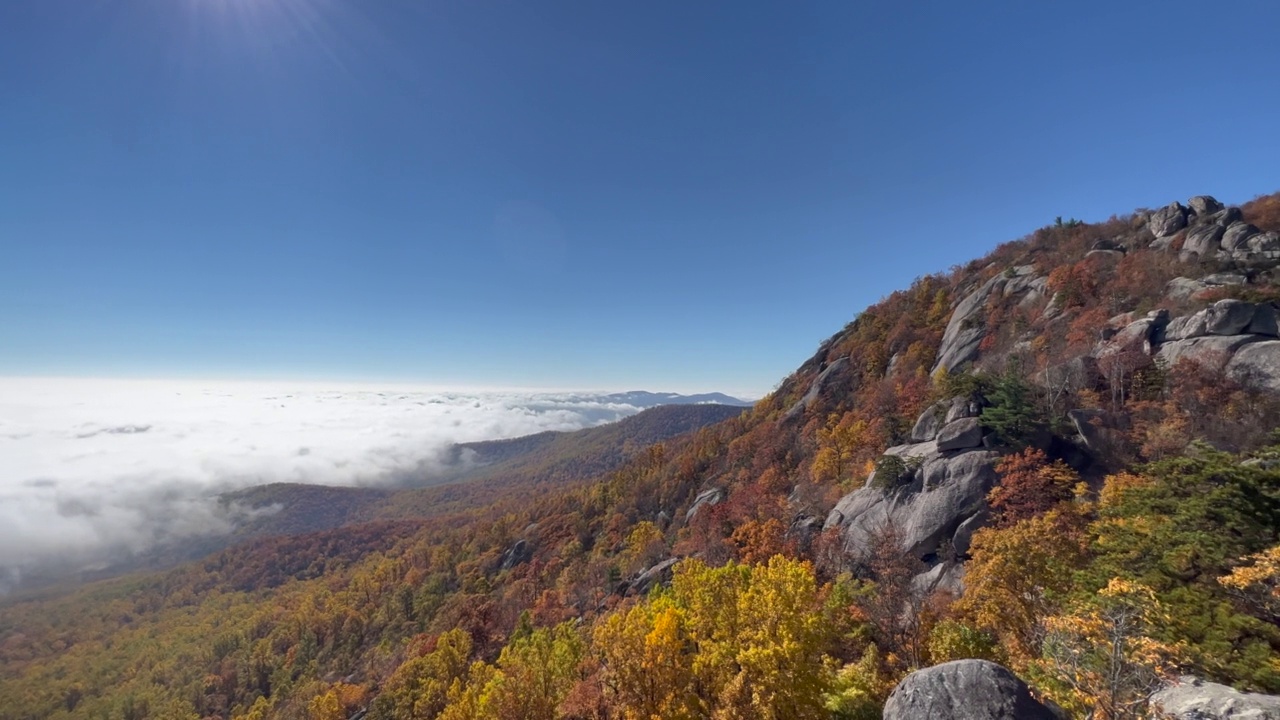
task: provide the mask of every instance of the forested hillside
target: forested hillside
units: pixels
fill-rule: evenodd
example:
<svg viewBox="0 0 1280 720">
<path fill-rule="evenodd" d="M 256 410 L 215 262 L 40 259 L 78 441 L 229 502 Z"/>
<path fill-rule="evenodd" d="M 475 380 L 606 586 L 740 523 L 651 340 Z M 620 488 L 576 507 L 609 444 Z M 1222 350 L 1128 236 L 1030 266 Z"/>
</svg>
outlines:
<svg viewBox="0 0 1280 720">
<path fill-rule="evenodd" d="M 519 478 L 494 477 L 397 494 L 363 511 L 370 522 L 240 545 L 170 571 L 100 582 L 61 597 L 9 602 L 0 609 L 0 718 L 877 718 L 892 686 L 911 670 L 958 658 L 996 659 L 1077 717 L 1140 718 L 1148 695 L 1163 679 L 1183 672 L 1252 690 L 1280 693 L 1280 331 L 1277 327 L 1280 193 L 1229 208 L 1205 196 L 1092 224 L 1060 220 L 966 265 L 922 278 L 861 312 L 772 393 L 742 415 L 626 453 L 620 465 L 596 471 L 592 445 L 569 451 L 537 441 Z"/>
</svg>

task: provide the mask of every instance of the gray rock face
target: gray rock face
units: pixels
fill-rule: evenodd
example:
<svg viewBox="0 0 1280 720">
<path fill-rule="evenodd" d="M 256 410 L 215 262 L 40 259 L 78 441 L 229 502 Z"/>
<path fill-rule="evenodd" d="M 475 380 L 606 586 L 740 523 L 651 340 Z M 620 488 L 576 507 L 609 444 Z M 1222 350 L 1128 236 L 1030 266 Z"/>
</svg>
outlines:
<svg viewBox="0 0 1280 720">
<path fill-rule="evenodd" d="M 1280 720 L 1280 697 L 1269 695 L 1240 692 L 1230 687 L 1185 676 L 1176 683 L 1153 694 L 1150 700 L 1150 708 L 1171 716 L 1177 720 Z"/>
<path fill-rule="evenodd" d="M 1249 251 L 1253 253 L 1263 253 L 1271 251 L 1280 251 L 1280 233 L 1270 232 L 1260 233 L 1251 237 L 1246 241 L 1246 245 Z"/>
<path fill-rule="evenodd" d="M 1207 334 L 1204 312 L 1194 313 L 1194 314 L 1173 319 L 1165 329 L 1165 341 L 1171 341 L 1183 340 L 1203 336 Z"/>
<path fill-rule="evenodd" d="M 1221 211 L 1225 208 L 1222 203 L 1211 196 L 1204 195 L 1192 197 L 1188 201 L 1188 205 L 1193 213 L 1200 217 L 1204 217 Z"/>
<path fill-rule="evenodd" d="M 1168 340 L 1185 340 L 1209 335 L 1228 336 L 1249 332 L 1251 327 L 1256 327 L 1258 333 L 1275 334 L 1269 329 L 1275 326 L 1275 309 L 1269 305 L 1258 305 L 1231 299 L 1224 299 L 1199 312 L 1172 320 L 1165 329 L 1164 338 Z"/>
<path fill-rule="evenodd" d="M 1236 300 L 1225 299 L 1217 302 L 1212 306 L 1204 310 L 1207 333 L 1213 335 L 1234 335 L 1242 333 L 1249 325 L 1258 309 L 1256 305 Z"/>
<path fill-rule="evenodd" d="M 686 523 L 692 520 L 697 513 L 705 507 L 713 506 L 719 503 L 723 500 L 725 495 L 723 490 L 719 488 L 710 488 L 699 493 L 691 506 L 686 512 L 685 519 Z"/>
<path fill-rule="evenodd" d="M 944 423 L 944 416 L 946 409 L 943 403 L 936 403 L 929 407 L 920 415 L 911 432 L 910 439 L 914 442 L 926 442 L 934 440 Z"/>
<path fill-rule="evenodd" d="M 629 594 L 644 595 L 656 584 L 665 584 L 669 582 L 672 576 L 674 566 L 680 558 L 668 558 L 640 572 L 629 581 L 621 583 L 617 590 L 619 594 L 624 595 Z"/>
<path fill-rule="evenodd" d="M 1227 364 L 1226 371 L 1229 377 L 1248 386 L 1264 388 L 1280 393 L 1280 340 L 1267 340 L 1243 345 L 1238 349 Z"/>
<path fill-rule="evenodd" d="M 1259 305 L 1250 323 L 1245 329 L 1245 333 L 1270 336 L 1274 337 L 1280 335 L 1280 325 L 1278 325 L 1276 309 L 1271 304 Z"/>
<path fill-rule="evenodd" d="M 1218 286 L 1242 285 L 1247 284 L 1248 280 L 1245 275 L 1234 273 L 1215 273 L 1205 277 L 1200 281 L 1207 286 Z"/>
<path fill-rule="evenodd" d="M 1204 282 L 1183 277 L 1172 279 L 1166 286 L 1165 291 L 1165 296 L 1171 299 L 1178 300 L 1186 299 L 1207 288 L 1207 286 Z"/>
<path fill-rule="evenodd" d="M 883 720 L 1037 720 L 1058 720 L 1054 712 L 1033 698 L 1027 685 L 1006 668 L 990 661 L 969 659 L 945 663 L 911 673 L 904 678 L 892 692 L 883 710 Z"/>
<path fill-rule="evenodd" d="M 1182 250 L 1183 256 L 1211 256 L 1218 248 L 1226 228 L 1212 221 L 1197 225 L 1190 230 L 1186 234 Z"/>
<path fill-rule="evenodd" d="M 1252 225 L 1241 221 L 1237 221 L 1228 226 L 1225 230 L 1221 242 L 1221 248 L 1226 251 L 1231 252 L 1247 248 L 1247 242 L 1249 238 L 1259 233 L 1259 229 Z"/>
<path fill-rule="evenodd" d="M 963 593 L 963 581 L 964 571 L 962 563 L 942 562 L 932 568 L 912 578 L 912 591 L 922 597 L 936 591 L 942 591 L 957 596 Z"/>
<path fill-rule="evenodd" d="M 964 418 L 976 418 L 981 414 L 982 408 L 978 402 L 966 397 L 957 397 L 951 399 L 944 419 L 944 423 L 948 424 Z"/>
<path fill-rule="evenodd" d="M 936 403 L 925 410 L 918 419 L 914 426 L 910 437 L 915 444 L 937 440 L 943 427 L 961 419 L 977 417 L 982 410 L 978 402 L 966 397 L 956 397 L 949 400 Z"/>
<path fill-rule="evenodd" d="M 962 522 L 958 527 L 952 539 L 952 546 L 955 553 L 959 556 L 964 556 L 968 554 L 974 532 L 985 524 L 989 518 L 989 513 L 981 512 Z"/>
<path fill-rule="evenodd" d="M 1100 357 L 1117 352 L 1134 351 L 1150 354 L 1153 338 L 1158 331 L 1162 332 L 1164 328 L 1162 320 L 1151 318 L 1143 318 L 1128 324 L 1120 330 L 1106 342 L 1100 345 L 1094 355 Z"/>
<path fill-rule="evenodd" d="M 986 511 L 986 496 L 998 479 L 993 467 L 1000 456 L 993 451 L 939 452 L 936 443 L 931 442 L 890 448 L 886 453 L 905 458 L 918 458 L 920 463 L 908 484 L 888 492 L 869 484 L 843 497 L 828 516 L 824 528 L 841 527 L 846 548 L 851 554 L 862 555 L 872 536 L 888 524 L 900 533 L 903 550 L 920 558 L 935 553 L 940 543 L 953 538 L 957 530 L 966 520 Z"/>
<path fill-rule="evenodd" d="M 518 565 L 529 561 L 533 555 L 533 548 L 526 540 L 522 539 L 516 542 L 503 553 L 500 564 L 500 569 L 505 570 L 509 570 Z"/>
<path fill-rule="evenodd" d="M 1170 237 L 1187 226 L 1187 211 L 1179 203 L 1175 202 L 1167 206 L 1153 212 L 1148 221 L 1147 227 L 1156 238 Z"/>
<path fill-rule="evenodd" d="M 981 313 L 990 298 L 998 294 L 1006 297 L 1033 289 L 1037 279 L 1032 275 L 1034 268 L 1028 265 L 1015 267 L 990 279 L 959 302 L 956 306 L 948 323 L 938 354 L 938 359 L 933 370 L 943 367 L 950 371 L 976 358 L 978 354 L 978 347 L 985 333 L 985 325 Z"/>
<path fill-rule="evenodd" d="M 937 440 L 937 447 L 940 452 L 981 447 L 983 436 L 983 431 L 978 418 L 970 417 L 956 420 L 945 425 L 939 433 Z"/>
<path fill-rule="evenodd" d="M 1019 301 L 1018 306 L 1020 309 L 1029 310 L 1041 302 L 1046 295 L 1048 283 L 1047 278 L 1043 277 L 1038 277 L 1031 280 L 1028 284 L 1026 293 L 1023 298 Z"/>
<path fill-rule="evenodd" d="M 849 361 L 848 357 L 841 357 L 828 365 L 813 381 L 803 397 L 787 411 L 783 420 L 789 420 L 799 416 L 817 400 L 823 390 L 831 380 L 833 376 L 839 373 L 848 365 Z"/>
<path fill-rule="evenodd" d="M 1157 359 L 1171 368 L 1184 358 L 1210 369 L 1220 370 L 1229 362 L 1238 351 L 1247 345 L 1265 339 L 1255 335 L 1237 335 L 1235 336 L 1206 336 L 1168 342 L 1161 345 L 1156 355 Z"/>
</svg>

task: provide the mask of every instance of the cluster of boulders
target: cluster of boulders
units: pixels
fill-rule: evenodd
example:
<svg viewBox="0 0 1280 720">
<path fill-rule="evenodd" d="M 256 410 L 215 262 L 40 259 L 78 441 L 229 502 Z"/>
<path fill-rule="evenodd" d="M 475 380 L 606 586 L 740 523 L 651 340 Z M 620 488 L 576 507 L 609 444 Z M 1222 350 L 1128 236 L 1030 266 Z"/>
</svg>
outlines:
<svg viewBox="0 0 1280 720">
<path fill-rule="evenodd" d="M 1149 214 L 1146 225 L 1155 238 L 1151 244 L 1152 248 L 1164 250 L 1173 248 L 1178 237 L 1182 236 L 1181 256 L 1184 260 L 1201 259 L 1228 259 L 1244 262 L 1263 262 L 1280 260 L 1280 233 L 1266 232 L 1244 221 L 1239 208 L 1226 206 L 1210 196 L 1198 196 L 1190 199 L 1186 207 L 1176 202 Z"/>
<path fill-rule="evenodd" d="M 1170 717 L 1178 720 L 1280 720 L 1280 697 L 1262 694 L 1241 692 L 1227 686 L 1209 682 L 1190 676 L 1184 676 L 1151 696 L 1150 705 L 1158 717 Z"/>
<path fill-rule="evenodd" d="M 903 552 L 925 560 L 934 565 L 917 580 L 924 591 L 940 587 L 959 590 L 961 568 L 947 560 L 967 553 L 973 532 L 987 520 L 987 495 L 998 480 L 995 468 L 998 457 L 978 419 L 982 406 L 976 398 L 956 397 L 927 408 L 917 421 L 911 433 L 912 443 L 889 448 L 884 455 L 902 460 L 903 476 L 888 482 L 873 473 L 864 486 L 843 497 L 827 516 L 824 528 L 840 528 L 847 551 L 856 557 L 870 547 L 875 536 L 892 527 Z M 940 552 L 946 546 L 951 552 Z"/>
<path fill-rule="evenodd" d="M 1026 684 L 1007 668 L 986 660 L 969 659 L 949 662 L 916 671 L 906 676 L 893 690 L 883 710 L 883 720 L 916 720 L 924 717 L 933 720 L 1065 720 L 1069 714 L 1053 703 L 1037 699 Z M 1229 687 L 1189 677 L 1184 677 L 1153 694 L 1148 703 L 1149 716 L 1182 720 L 1280 720 L 1280 697 L 1240 692 Z"/>
<path fill-rule="evenodd" d="M 892 483 L 877 482 L 874 473 L 863 487 L 843 497 L 827 517 L 824 528 L 840 527 L 849 553 L 864 553 L 872 536 L 888 525 L 894 528 L 906 553 L 940 564 L 944 545 L 954 549 L 950 556 L 963 557 L 972 533 L 986 518 L 986 495 L 997 480 L 994 465 L 998 458 L 978 418 L 982 409 L 976 398 L 958 397 L 932 406 L 920 416 L 910 434 L 910 443 L 886 449 L 886 455 L 904 460 L 905 476 Z M 1036 379 L 1048 388 L 1069 393 L 1104 387 L 1110 374 L 1130 372 L 1154 358 L 1171 367 L 1184 357 L 1227 373 L 1229 377 L 1280 392 L 1280 332 L 1275 305 L 1227 299 L 1180 318 L 1160 309 L 1138 319 L 1126 314 L 1113 319 L 1092 352 L 1041 372 Z M 1251 261 L 1280 259 L 1280 239 L 1242 221 L 1239 208 L 1228 208 L 1210 196 L 1198 196 L 1150 213 L 1143 221 L 1159 248 L 1168 248 L 1176 237 L 1183 238 L 1183 258 L 1225 258 Z M 1049 319 L 1062 311 L 1048 295 L 1047 282 L 1030 264 L 1007 269 L 968 292 L 955 306 L 944 333 L 934 370 L 954 371 L 975 360 L 987 331 L 984 313 L 992 299 L 1014 298 L 1024 309 L 1045 305 L 1043 316 Z M 1083 446 L 1097 452 L 1106 448 L 1117 431 L 1106 412 L 1084 408 L 1068 413 Z M 1169 295 L 1184 298 L 1209 287 L 1246 284 L 1249 277 L 1239 273 L 1215 273 L 1200 279 L 1180 278 L 1169 286 Z M 801 413 L 844 366 L 844 358 L 830 363 L 791 412 Z M 1142 235 L 1096 242 L 1091 252 L 1120 256 L 1129 251 L 1125 242 L 1141 241 Z M 933 566 L 928 577 L 935 578 L 942 571 Z"/>
<path fill-rule="evenodd" d="M 1280 332 L 1276 307 L 1269 303 L 1252 303 L 1225 298 L 1198 312 L 1172 319 L 1166 310 L 1153 311 L 1143 318 L 1127 323 L 1117 331 L 1106 333 L 1091 356 L 1103 361 L 1124 352 L 1152 355 L 1166 367 L 1171 367 L 1184 358 L 1214 370 L 1225 371 L 1228 377 L 1251 386 L 1280 392 Z"/>
</svg>

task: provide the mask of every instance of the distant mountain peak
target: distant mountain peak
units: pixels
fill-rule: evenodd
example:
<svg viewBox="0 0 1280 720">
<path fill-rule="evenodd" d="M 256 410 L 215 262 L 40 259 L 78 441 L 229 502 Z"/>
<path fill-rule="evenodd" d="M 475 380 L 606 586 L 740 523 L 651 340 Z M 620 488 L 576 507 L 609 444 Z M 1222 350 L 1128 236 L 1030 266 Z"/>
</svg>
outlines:
<svg viewBox="0 0 1280 720">
<path fill-rule="evenodd" d="M 631 405 L 645 408 L 664 405 L 718 404 L 742 407 L 751 406 L 750 402 L 721 393 L 717 392 L 686 395 L 668 392 L 653 392 L 641 390 L 634 390 L 604 395 L 601 399 L 605 401 Z"/>
</svg>

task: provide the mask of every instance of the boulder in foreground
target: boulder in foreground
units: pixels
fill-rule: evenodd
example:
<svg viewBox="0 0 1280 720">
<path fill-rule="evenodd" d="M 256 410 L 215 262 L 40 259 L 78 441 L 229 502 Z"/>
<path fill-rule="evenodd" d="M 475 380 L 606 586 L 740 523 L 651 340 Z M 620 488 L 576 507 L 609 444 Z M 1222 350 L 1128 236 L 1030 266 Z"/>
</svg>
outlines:
<svg viewBox="0 0 1280 720">
<path fill-rule="evenodd" d="M 1151 698 L 1152 709 L 1179 720 L 1280 720 L 1280 696 L 1240 692 L 1230 687 L 1187 676 L 1180 679 L 1177 683 L 1155 693 Z"/>
<path fill-rule="evenodd" d="M 1009 670 L 998 664 L 983 660 L 969 659 L 945 663 L 911 673 L 902 680 L 890 695 L 883 712 L 883 720 L 1057 720 L 1061 720 L 1055 712 L 1032 697 L 1027 685 Z"/>
</svg>

